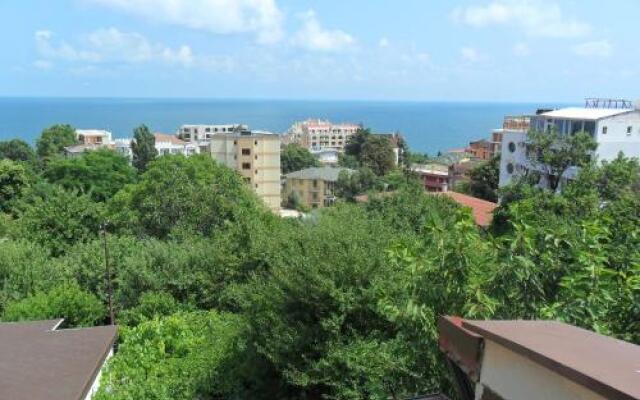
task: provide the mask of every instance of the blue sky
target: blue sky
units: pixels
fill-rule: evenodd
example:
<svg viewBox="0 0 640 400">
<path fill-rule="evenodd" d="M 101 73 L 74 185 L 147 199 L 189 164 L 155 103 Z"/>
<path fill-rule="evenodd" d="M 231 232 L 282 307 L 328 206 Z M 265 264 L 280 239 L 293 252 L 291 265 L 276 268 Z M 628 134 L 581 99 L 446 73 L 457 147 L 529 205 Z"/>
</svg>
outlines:
<svg viewBox="0 0 640 400">
<path fill-rule="evenodd" d="M 192 97 L 239 98 L 506 101 L 531 101 L 576 102 L 587 96 L 624 97 L 634 99 L 640 97 L 640 50 L 638 28 L 640 0 L 480 0 L 458 1 L 415 0 L 129 0 L 0 0 L 0 31 L 3 41 L 0 57 L 0 96 Z"/>
</svg>

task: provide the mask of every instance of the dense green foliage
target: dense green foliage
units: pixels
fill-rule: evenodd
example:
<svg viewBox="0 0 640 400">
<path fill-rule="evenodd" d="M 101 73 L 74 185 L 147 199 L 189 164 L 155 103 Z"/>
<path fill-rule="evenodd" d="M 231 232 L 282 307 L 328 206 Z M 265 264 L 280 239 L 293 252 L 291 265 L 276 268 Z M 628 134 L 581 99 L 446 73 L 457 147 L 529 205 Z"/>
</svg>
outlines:
<svg viewBox="0 0 640 400">
<path fill-rule="evenodd" d="M 0 315 L 3 320 L 66 318 L 69 327 L 106 323 L 108 290 L 104 245 L 108 248 L 114 309 L 120 329 L 119 352 L 109 361 L 98 399 L 399 399 L 440 390 L 451 393 L 450 378 L 437 345 L 436 321 L 439 315 L 456 314 L 471 318 L 554 318 L 640 344 L 640 163 L 623 157 L 597 165 L 576 153 L 552 154 L 559 166 L 567 159 L 581 160 L 582 168 L 576 180 L 562 183 L 562 191 L 537 187 L 529 175 L 506 190 L 492 227 L 487 231 L 476 228 L 470 212 L 443 196 L 425 196 L 419 183 L 410 175 L 396 168 L 379 177 L 367 166 L 340 177 L 336 190 L 345 200 L 372 190 L 391 192 L 358 205 L 341 201 L 334 207 L 317 211 L 299 219 L 282 219 L 269 213 L 236 173 L 204 156 L 164 156 L 148 162 L 143 172 L 134 171 L 110 152 L 95 152 L 70 161 L 52 158 L 39 169 L 22 162 L 0 160 Z M 489 165 L 478 172 L 478 181 L 491 186 Z M 99 234 L 106 222 L 106 237 Z"/>
<path fill-rule="evenodd" d="M 498 201 L 499 170 L 500 166 L 500 156 L 495 156 L 490 160 L 479 165 L 469 171 L 469 181 L 465 191 L 472 196 L 494 202 Z"/>
<path fill-rule="evenodd" d="M 36 155 L 34 151 L 29 144 L 22 140 L 18 139 L 13 139 L 6 141 L 0 141 L 0 159 L 8 159 L 14 161 L 19 161 L 31 163 L 35 161 Z"/>
<path fill-rule="evenodd" d="M 135 181 L 135 169 L 130 166 L 126 158 L 110 150 L 104 149 L 87 152 L 79 157 L 68 159 L 56 159 L 46 165 L 43 175 L 49 182 L 58 184 L 66 189 L 89 195 L 93 199 L 97 201 L 105 201 L 110 198 L 124 186 Z"/>
<path fill-rule="evenodd" d="M 57 125 L 54 125 L 44 130 L 36 143 L 37 154 L 41 159 L 46 160 L 62 154 L 65 147 L 70 146 L 77 143 L 75 129 L 71 126 L 67 124 L 61 124 Z"/>
<path fill-rule="evenodd" d="M 311 167 L 316 167 L 321 166 L 319 162 L 309 151 L 309 150 L 297 144 L 293 143 L 283 147 L 281 151 L 281 169 L 283 174 L 285 174 Z"/>
<path fill-rule="evenodd" d="M 379 176 L 383 176 L 392 170 L 395 165 L 395 157 L 390 140 L 384 136 L 372 134 L 369 129 L 359 129 L 355 134 L 351 136 L 345 147 L 345 154 L 340 160 L 340 165 L 349 168 L 355 168 L 359 166 L 368 168 Z"/>
<path fill-rule="evenodd" d="M 134 136 L 131 145 L 132 154 L 133 154 L 132 160 L 133 166 L 141 172 L 146 171 L 148 165 L 157 155 L 157 151 L 155 147 L 155 138 L 147 126 L 143 124 L 134 129 Z"/>
</svg>

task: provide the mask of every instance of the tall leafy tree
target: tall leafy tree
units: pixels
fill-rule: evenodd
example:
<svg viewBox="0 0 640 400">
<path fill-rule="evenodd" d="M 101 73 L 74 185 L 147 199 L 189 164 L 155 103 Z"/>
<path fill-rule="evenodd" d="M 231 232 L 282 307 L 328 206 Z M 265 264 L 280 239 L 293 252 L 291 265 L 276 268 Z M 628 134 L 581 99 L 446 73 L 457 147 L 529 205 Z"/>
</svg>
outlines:
<svg viewBox="0 0 640 400">
<path fill-rule="evenodd" d="M 290 172 L 296 171 L 311 167 L 316 167 L 320 165 L 319 161 L 307 149 L 297 144 L 293 143 L 285 146 L 284 147 L 281 152 L 281 165 L 282 173 L 286 174 Z"/>
<path fill-rule="evenodd" d="M 380 135 L 369 135 L 361 146 L 360 157 L 360 164 L 371 169 L 376 175 L 381 176 L 385 175 L 393 169 L 395 165 L 395 158 L 392 146 L 388 138 Z"/>
<path fill-rule="evenodd" d="M 0 162 L 0 211 L 8 211 L 11 207 L 13 202 L 18 199 L 29 185 L 31 181 L 30 175 L 24 166 L 8 159 L 2 159 Z"/>
<path fill-rule="evenodd" d="M 75 130 L 71 125 L 65 124 L 57 124 L 45 129 L 36 143 L 37 155 L 42 159 L 48 159 L 63 153 L 65 147 L 70 146 L 77 143 Z"/>
<path fill-rule="evenodd" d="M 500 160 L 500 156 L 495 156 L 490 160 L 472 169 L 469 173 L 469 180 L 468 191 L 470 195 L 483 199 L 494 202 L 498 201 L 499 170 Z"/>
<path fill-rule="evenodd" d="M 131 145 L 133 156 L 132 164 L 138 171 L 142 172 L 146 171 L 149 163 L 158 155 L 157 150 L 155 147 L 155 138 L 147 126 L 143 124 L 134 129 L 134 137 Z"/>
<path fill-rule="evenodd" d="M 125 185 L 134 182 L 136 174 L 135 169 L 130 166 L 127 159 L 111 150 L 105 149 L 88 152 L 79 157 L 70 159 L 56 159 L 46 165 L 43 174 L 49 182 L 58 184 L 69 190 L 75 190 L 90 196 L 96 201 L 104 201 L 110 198 Z"/>
<path fill-rule="evenodd" d="M 9 159 L 13 161 L 33 162 L 36 156 L 34 151 L 28 143 L 22 140 L 18 139 L 14 139 L 6 141 L 0 141 L 0 159 Z"/>
<path fill-rule="evenodd" d="M 593 152 L 597 149 L 597 144 L 593 138 L 587 132 L 579 132 L 575 134 L 567 135 L 560 134 L 555 130 L 548 132 L 541 132 L 533 131 L 528 134 L 529 140 L 527 152 L 530 161 L 536 169 L 548 183 L 549 189 L 555 192 L 558 188 L 565 173 L 572 167 L 584 167 L 593 161 Z"/>
<path fill-rule="evenodd" d="M 352 135 L 348 141 L 345 146 L 345 153 L 346 155 L 355 157 L 356 159 L 360 159 L 362 148 L 364 144 L 371 135 L 370 129 L 366 128 L 360 128 Z"/>
</svg>

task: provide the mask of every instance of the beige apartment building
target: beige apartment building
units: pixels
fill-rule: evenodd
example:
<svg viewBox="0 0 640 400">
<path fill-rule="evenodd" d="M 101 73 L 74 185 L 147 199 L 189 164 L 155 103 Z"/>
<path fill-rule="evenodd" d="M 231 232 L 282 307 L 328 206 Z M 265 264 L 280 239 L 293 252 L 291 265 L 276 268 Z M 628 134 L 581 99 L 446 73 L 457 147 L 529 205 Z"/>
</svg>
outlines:
<svg viewBox="0 0 640 400">
<path fill-rule="evenodd" d="M 337 168 L 326 166 L 325 167 L 309 168 L 287 174 L 285 184 L 283 190 L 283 199 L 288 199 L 292 192 L 295 192 L 303 205 L 309 208 L 320 208 L 332 205 L 335 201 L 334 188 L 339 176 L 342 171 L 352 172 L 353 171 L 345 168 Z"/>
<path fill-rule="evenodd" d="M 246 130 L 235 133 L 218 133 L 211 136 L 210 149 L 212 157 L 218 162 L 238 171 L 244 179 L 271 210 L 275 212 L 279 211 L 281 202 L 280 159 L 280 149 L 281 141 L 279 135 L 267 132 Z"/>
</svg>

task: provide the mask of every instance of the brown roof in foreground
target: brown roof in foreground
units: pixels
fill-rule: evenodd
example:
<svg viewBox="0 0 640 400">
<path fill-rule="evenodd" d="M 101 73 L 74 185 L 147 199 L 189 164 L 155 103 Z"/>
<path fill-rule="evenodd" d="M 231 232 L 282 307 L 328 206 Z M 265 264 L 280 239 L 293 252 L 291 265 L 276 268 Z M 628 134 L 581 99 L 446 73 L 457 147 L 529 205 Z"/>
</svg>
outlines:
<svg viewBox="0 0 640 400">
<path fill-rule="evenodd" d="M 498 204 L 491 202 L 460 193 L 451 191 L 445 192 L 425 192 L 426 194 L 433 195 L 442 195 L 450 198 L 461 206 L 470 208 L 475 222 L 478 226 L 485 227 L 489 226 L 492 223 L 493 213 Z M 360 203 L 369 201 L 369 196 L 365 194 L 353 197 L 355 201 Z M 384 192 L 382 193 L 375 194 L 375 196 L 382 196 L 386 197 L 395 194 L 395 192 Z"/>
<path fill-rule="evenodd" d="M 156 142 L 169 142 L 176 145 L 184 145 L 187 143 L 177 137 L 178 136 L 166 134 L 160 133 L 154 133 L 154 137 Z"/>
<path fill-rule="evenodd" d="M 602 335 L 570 325 L 554 321 L 484 321 L 462 320 L 462 327 L 522 355 L 547 368 L 610 399 L 640 399 L 640 346 Z"/>
<path fill-rule="evenodd" d="M 84 399 L 104 362 L 116 338 L 116 326 L 55 330 L 62 320 L 58 320 L 8 323 L 0 323 L 0 398 L 15 400 L 79 400 Z"/>
</svg>

